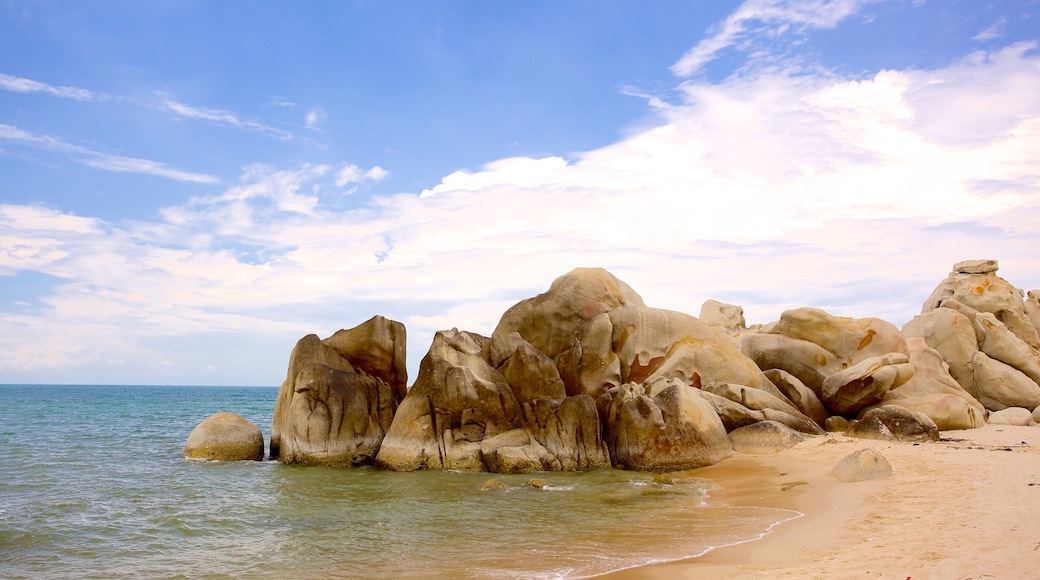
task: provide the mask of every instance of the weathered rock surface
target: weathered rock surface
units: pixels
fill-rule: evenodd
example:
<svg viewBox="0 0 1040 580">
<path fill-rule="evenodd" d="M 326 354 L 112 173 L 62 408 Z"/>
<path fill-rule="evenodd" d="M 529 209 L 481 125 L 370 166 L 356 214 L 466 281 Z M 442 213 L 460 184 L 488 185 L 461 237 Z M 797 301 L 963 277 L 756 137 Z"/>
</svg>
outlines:
<svg viewBox="0 0 1040 580">
<path fill-rule="evenodd" d="M 1040 405 L 1040 385 L 1013 367 L 990 357 L 980 350 L 973 358 L 974 385 L 971 393 L 989 410 L 998 411 L 1008 407 L 1019 407 L 1034 408 Z"/>
<path fill-rule="evenodd" d="M 701 321 L 712 326 L 717 326 L 722 328 L 731 334 L 736 334 L 747 330 L 747 326 L 745 321 L 743 308 L 739 306 L 722 303 L 713 299 L 709 299 L 704 302 L 698 317 Z"/>
<path fill-rule="evenodd" d="M 271 440 L 271 457 L 290 463 L 334 465 L 351 465 L 371 463 L 400 400 L 407 389 L 407 372 L 405 367 L 406 337 L 404 326 L 400 323 L 377 316 L 354 328 L 340 331 L 323 341 L 313 334 L 303 337 L 292 350 L 286 378 L 282 384 L 275 403 Z M 287 457 L 283 451 L 290 443 L 293 449 Z"/>
<path fill-rule="evenodd" d="M 799 308 L 783 312 L 779 321 L 761 329 L 760 333 L 751 333 L 741 336 L 741 350 L 763 370 L 778 369 L 788 372 L 812 390 L 831 412 L 842 412 L 831 408 L 823 391 L 823 382 L 830 376 L 868 359 L 892 353 L 907 354 L 905 342 L 899 330 L 892 324 L 877 318 L 857 319 L 835 316 L 816 308 Z"/>
<path fill-rule="evenodd" d="M 845 433 L 849 436 L 868 439 L 906 441 L 913 442 L 938 441 L 939 437 L 936 425 L 928 416 L 899 406 L 889 405 L 869 410 L 862 415 L 858 421 L 852 421 Z"/>
<path fill-rule="evenodd" d="M 847 456 L 832 469 L 829 475 L 842 482 L 851 483 L 892 476 L 893 471 L 890 464 L 880 451 L 869 449 L 861 449 Z"/>
<path fill-rule="evenodd" d="M 762 421 L 735 430 L 729 433 L 730 441 L 734 451 L 746 454 L 762 454 L 771 455 L 792 447 L 807 439 L 806 435 L 774 421 Z"/>
<path fill-rule="evenodd" d="M 781 422 L 801 432 L 813 434 L 822 434 L 822 430 L 816 423 L 804 415 L 785 398 L 780 398 L 769 393 L 741 385 L 734 385 L 726 383 L 718 383 L 704 386 L 703 392 L 711 393 L 725 398 L 751 410 L 777 412 L 792 417 L 795 421 L 785 420 Z M 799 426 L 794 427 L 792 422 Z"/>
<path fill-rule="evenodd" d="M 955 265 L 953 271 L 933 292 L 926 300 L 922 309 L 922 313 L 941 307 L 945 301 L 952 298 L 978 312 L 987 312 L 992 314 L 1012 332 L 1033 349 L 1040 349 L 1040 337 L 1038 331 L 1025 311 L 1022 291 L 1017 289 L 996 274 L 998 263 L 994 260 L 960 262 Z M 990 265 L 981 266 L 982 262 Z"/>
<path fill-rule="evenodd" d="M 797 378 L 786 371 L 779 369 L 769 369 L 764 374 L 773 383 L 786 399 L 802 413 L 822 427 L 830 414 L 825 408 L 815 393 Z"/>
<path fill-rule="evenodd" d="M 262 433 L 256 425 L 239 415 L 229 412 L 219 412 L 207 418 L 193 429 L 188 438 L 183 454 L 188 458 L 227 461 L 252 460 L 262 460 L 264 456 L 264 443 Z"/>
<path fill-rule="evenodd" d="M 950 375 L 968 393 L 974 393 L 974 374 L 973 359 L 979 348 L 972 319 L 953 308 L 940 307 L 917 316 L 902 327 L 902 332 L 907 339 L 918 337 L 923 338 L 929 347 L 937 351 L 948 366 Z"/>
<path fill-rule="evenodd" d="M 948 371 L 948 367 L 939 352 L 929 347 L 925 339 L 920 337 L 907 338 L 907 345 L 910 352 L 910 363 L 915 367 L 915 373 L 907 382 L 900 386 L 889 390 L 884 396 L 881 405 L 896 405 L 923 413 L 931 418 L 940 430 L 967 429 L 981 427 L 985 422 L 986 409 L 956 382 Z"/>
<path fill-rule="evenodd" d="M 894 352 L 886 355 L 868 358 L 844 370 L 828 376 L 822 386 L 822 399 L 825 406 L 836 414 L 848 415 L 856 412 L 865 407 L 880 402 L 888 391 L 907 382 L 914 375 L 914 368 L 906 354 Z"/>
<path fill-rule="evenodd" d="M 625 469 L 652 471 L 671 471 L 711 465 L 731 455 L 732 449 L 722 422 L 711 406 L 682 381 L 673 379 L 654 390 L 632 382 L 615 388 L 609 393 L 612 399 L 608 408 L 607 441 L 614 466 Z"/>
<path fill-rule="evenodd" d="M 988 424 L 1001 425 L 1030 426 L 1034 424 L 1033 413 L 1028 409 L 1017 407 L 1011 407 L 991 413 L 988 419 Z"/>
<path fill-rule="evenodd" d="M 284 463 L 350 467 L 372 463 L 378 451 L 384 435 L 389 428 L 397 405 L 395 396 L 387 383 L 368 375 L 335 369 L 319 364 L 313 364 L 305 367 L 297 374 L 288 410 L 280 415 L 281 450 L 279 459 Z"/>
<path fill-rule="evenodd" d="M 516 388 L 529 399 L 521 405 L 506 376 L 484 359 L 485 353 L 496 353 L 492 340 L 473 333 L 452 330 L 437 333 L 429 352 L 421 363 L 419 377 L 400 406 L 376 458 L 376 466 L 399 471 L 426 469 L 448 469 L 513 473 L 541 470 L 577 470 L 610 466 L 606 446 L 601 437 L 599 418 L 594 402 L 588 396 L 553 399 L 535 397 L 550 383 L 552 394 L 560 394 L 557 382 L 541 380 L 552 373 L 527 374 L 538 379 L 535 390 L 525 391 L 522 385 Z M 531 355 L 535 369 L 546 368 L 536 352 L 519 345 L 503 363 L 506 369 L 519 352 Z"/>
</svg>

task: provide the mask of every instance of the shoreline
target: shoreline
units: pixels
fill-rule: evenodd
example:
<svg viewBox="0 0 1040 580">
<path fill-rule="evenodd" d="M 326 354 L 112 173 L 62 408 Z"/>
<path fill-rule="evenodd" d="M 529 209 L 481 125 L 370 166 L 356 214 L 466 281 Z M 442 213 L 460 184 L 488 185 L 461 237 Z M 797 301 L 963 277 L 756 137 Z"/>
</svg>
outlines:
<svg viewBox="0 0 1040 580">
<path fill-rule="evenodd" d="M 941 441 L 920 444 L 854 439 L 838 433 L 812 439 L 772 456 L 737 455 L 713 466 L 697 470 L 697 476 L 716 481 L 721 487 L 709 500 L 729 505 L 774 507 L 798 511 L 804 515 L 775 526 L 760 539 L 714 549 L 699 557 L 620 570 L 596 577 L 608 580 L 779 578 L 837 578 L 841 577 L 928 578 L 1030 577 L 1036 574 L 1040 551 L 1040 463 L 1040 428 L 989 424 L 979 429 L 941 432 Z M 893 476 L 855 483 L 840 483 L 827 474 L 844 457 L 861 448 L 878 449 L 893 466 Z"/>
</svg>

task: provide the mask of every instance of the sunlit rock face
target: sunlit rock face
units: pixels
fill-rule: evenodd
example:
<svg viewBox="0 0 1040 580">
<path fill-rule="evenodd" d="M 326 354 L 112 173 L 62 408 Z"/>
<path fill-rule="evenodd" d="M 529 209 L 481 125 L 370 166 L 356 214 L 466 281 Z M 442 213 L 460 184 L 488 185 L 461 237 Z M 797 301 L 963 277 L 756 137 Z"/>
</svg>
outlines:
<svg viewBox="0 0 1040 580">
<path fill-rule="evenodd" d="M 184 452 L 185 457 L 192 459 L 201 459 L 225 461 L 262 460 L 264 456 L 264 443 L 262 433 L 256 425 L 239 415 L 229 412 L 220 412 L 210 416 L 198 425 L 189 435 Z"/>
<path fill-rule="evenodd" d="M 532 379 L 533 385 L 510 384 L 508 376 L 492 366 L 487 358 L 495 351 L 493 340 L 476 334 L 454 330 L 437 333 L 430 350 L 422 362 L 417 380 L 402 403 L 376 458 L 377 466 L 390 470 L 445 469 L 510 473 L 544 470 L 582 470 L 610 465 L 601 431 L 598 413 L 592 399 L 585 394 L 566 398 L 543 359 L 515 339 L 510 343 L 517 348 L 500 363 L 513 377 Z M 510 366 L 516 356 L 531 363 L 531 368 L 519 369 Z"/>
<path fill-rule="evenodd" d="M 1010 407 L 1022 407 L 1033 409 L 1040 405 L 1040 341 L 1034 319 L 1036 297 L 1032 293 L 1028 296 L 995 274 L 999 268 L 995 260 L 975 260 L 957 263 L 948 277 L 942 281 L 925 302 L 922 313 L 904 326 L 903 333 L 909 337 L 920 337 L 942 357 L 951 375 L 963 389 L 988 410 L 997 411 Z"/>
<path fill-rule="evenodd" d="M 291 354 L 287 376 L 280 389 L 274 411 L 271 441 L 271 456 L 287 463 L 334 465 L 362 465 L 372 463 L 399 403 L 407 391 L 406 338 L 404 324 L 377 316 L 354 328 L 339 331 L 324 341 L 310 334 L 299 341 Z"/>
</svg>

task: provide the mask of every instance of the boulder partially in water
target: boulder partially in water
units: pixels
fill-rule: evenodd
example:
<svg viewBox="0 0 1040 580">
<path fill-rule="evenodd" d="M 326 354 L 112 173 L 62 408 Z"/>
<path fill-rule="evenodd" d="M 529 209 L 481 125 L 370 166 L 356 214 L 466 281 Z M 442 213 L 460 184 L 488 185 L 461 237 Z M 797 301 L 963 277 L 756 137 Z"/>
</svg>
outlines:
<svg viewBox="0 0 1040 580">
<path fill-rule="evenodd" d="M 229 412 L 219 412 L 207 418 L 193 429 L 188 438 L 184 451 L 185 457 L 192 459 L 202 459 L 226 461 L 255 460 L 262 460 L 264 456 L 264 442 L 262 433 L 256 425 L 239 415 Z"/>
</svg>

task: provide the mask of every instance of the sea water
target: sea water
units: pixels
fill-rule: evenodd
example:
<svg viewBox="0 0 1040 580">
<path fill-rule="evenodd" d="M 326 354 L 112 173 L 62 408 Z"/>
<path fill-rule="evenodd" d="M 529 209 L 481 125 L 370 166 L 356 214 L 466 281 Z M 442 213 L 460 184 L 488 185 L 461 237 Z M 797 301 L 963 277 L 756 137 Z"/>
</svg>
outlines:
<svg viewBox="0 0 1040 580">
<path fill-rule="evenodd" d="M 0 578 L 578 578 L 648 563 L 697 556 L 715 547 L 753 540 L 775 525 L 799 514 L 782 509 L 714 505 L 709 499 L 713 483 L 688 472 L 675 476 L 671 484 L 655 482 L 650 474 L 607 469 L 589 472 L 498 475 L 434 471 L 398 473 L 366 468 L 348 469 L 288 466 L 273 462 L 215 462 L 183 459 L 183 448 L 190 431 L 209 415 L 227 409 L 259 425 L 268 441 L 277 389 L 266 387 L 190 387 L 0 385 Z M 507 489 L 482 491 L 482 484 L 492 477 L 507 485 Z"/>
</svg>

